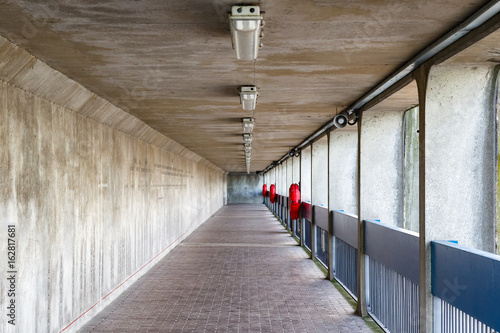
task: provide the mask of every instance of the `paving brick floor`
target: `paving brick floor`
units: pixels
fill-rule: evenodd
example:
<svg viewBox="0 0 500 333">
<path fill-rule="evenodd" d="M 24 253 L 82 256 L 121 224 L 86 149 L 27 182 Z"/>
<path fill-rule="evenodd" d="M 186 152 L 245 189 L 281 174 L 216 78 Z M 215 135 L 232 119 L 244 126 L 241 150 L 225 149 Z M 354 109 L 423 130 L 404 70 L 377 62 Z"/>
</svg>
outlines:
<svg viewBox="0 0 500 333">
<path fill-rule="evenodd" d="M 82 328 L 81 332 L 327 332 L 371 332 L 363 320 L 354 314 L 354 310 L 329 281 L 325 280 L 324 274 L 320 270 L 284 229 L 264 205 L 230 205 L 222 208 L 131 287 Z"/>
</svg>

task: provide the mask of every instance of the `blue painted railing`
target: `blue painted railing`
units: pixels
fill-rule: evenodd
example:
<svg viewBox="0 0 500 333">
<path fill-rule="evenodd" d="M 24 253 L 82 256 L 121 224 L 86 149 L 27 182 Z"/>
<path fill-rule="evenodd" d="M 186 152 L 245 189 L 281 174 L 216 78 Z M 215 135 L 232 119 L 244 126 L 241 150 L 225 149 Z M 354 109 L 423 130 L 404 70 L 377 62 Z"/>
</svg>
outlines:
<svg viewBox="0 0 500 333">
<path fill-rule="evenodd" d="M 419 235 L 413 232 L 374 221 L 364 221 L 364 250 L 366 257 L 366 301 L 369 314 L 382 326 L 389 332 L 398 332 L 419 333 Z"/>
<path fill-rule="evenodd" d="M 334 263 L 333 272 L 334 276 L 339 283 L 343 285 L 346 290 L 350 293 L 353 298 L 357 300 L 358 288 L 358 217 L 339 211 L 333 211 L 332 214 L 334 242 L 333 250 L 334 254 Z"/>
<path fill-rule="evenodd" d="M 313 205 L 313 215 L 314 223 L 316 230 L 316 239 L 315 254 L 317 259 L 326 267 L 328 267 L 328 254 L 329 250 L 328 235 L 329 214 L 328 209 L 321 206 Z"/>
<path fill-rule="evenodd" d="M 311 204 L 306 202 L 302 202 L 301 207 L 301 215 L 304 220 L 304 225 L 303 223 L 304 229 L 304 246 L 310 250 L 312 249 L 312 206 Z"/>
<path fill-rule="evenodd" d="M 298 239 L 300 239 L 301 235 L 301 227 L 300 218 L 296 220 L 293 220 L 294 225 L 295 223 L 294 236 Z"/>
<path fill-rule="evenodd" d="M 434 297 L 434 332 L 442 332 L 495 333 L 500 332 L 500 256 L 466 247 L 447 241 L 431 241 L 432 283 L 432 293 Z M 376 221 L 363 221 L 363 232 L 366 273 L 364 277 L 366 285 L 366 303 L 370 314 L 387 332 L 419 332 L 419 239 L 418 234 Z M 323 216 L 327 209 L 302 202 L 301 207 L 301 218 L 304 222 L 302 231 L 296 226 L 297 236 L 302 234 L 305 246 L 311 250 L 312 240 L 311 236 L 313 221 L 317 232 L 316 243 L 316 257 L 326 265 L 328 264 L 328 255 L 333 255 L 333 275 L 357 301 L 358 287 L 358 217 L 339 211 L 331 212 L 332 227 L 328 227 L 328 219 Z M 287 206 L 284 202 L 284 196 L 280 196 L 281 200 L 272 205 L 266 197 L 266 203 L 275 214 Z M 326 238 L 321 238 L 322 233 L 327 236 L 329 229 L 333 231 L 334 246 L 330 249 Z"/>
<path fill-rule="evenodd" d="M 436 317 L 434 318 L 435 332 L 487 332 L 500 331 L 500 256 L 463 246 L 447 241 L 436 241 L 431 243 L 432 281 L 432 293 L 435 298 L 434 304 Z"/>
</svg>

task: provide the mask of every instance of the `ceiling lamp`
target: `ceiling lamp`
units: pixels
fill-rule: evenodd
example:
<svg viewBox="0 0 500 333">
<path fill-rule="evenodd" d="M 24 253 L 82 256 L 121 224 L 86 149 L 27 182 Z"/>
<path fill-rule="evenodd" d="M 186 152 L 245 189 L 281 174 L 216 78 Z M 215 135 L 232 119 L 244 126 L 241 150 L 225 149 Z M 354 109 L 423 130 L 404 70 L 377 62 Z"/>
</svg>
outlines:
<svg viewBox="0 0 500 333">
<path fill-rule="evenodd" d="M 257 88 L 254 86 L 242 86 L 240 89 L 240 103 L 242 104 L 243 110 L 249 110 L 247 111 L 253 110 L 255 109 L 257 97 L 258 95 Z"/>
<path fill-rule="evenodd" d="M 252 118 L 243 118 L 243 127 L 244 133 L 251 133 L 253 130 L 255 123 L 254 119 Z"/>
<path fill-rule="evenodd" d="M 247 144 L 251 144 L 252 140 L 252 134 L 245 134 L 243 135 L 244 141 L 244 143 Z"/>
<path fill-rule="evenodd" d="M 230 21 L 230 31 L 231 29 L 233 47 L 236 52 L 237 59 L 242 60 L 254 60 L 257 58 L 258 52 L 261 46 L 261 42 L 260 42 L 263 19 L 260 13 L 260 6 L 233 6 L 229 17 Z"/>
</svg>

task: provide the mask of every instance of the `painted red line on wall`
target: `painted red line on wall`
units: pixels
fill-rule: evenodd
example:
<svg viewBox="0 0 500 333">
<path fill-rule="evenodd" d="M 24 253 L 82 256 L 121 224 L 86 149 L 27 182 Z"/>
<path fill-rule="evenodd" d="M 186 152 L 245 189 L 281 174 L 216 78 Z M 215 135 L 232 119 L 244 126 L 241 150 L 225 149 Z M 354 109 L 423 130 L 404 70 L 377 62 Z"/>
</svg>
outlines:
<svg viewBox="0 0 500 333">
<path fill-rule="evenodd" d="M 83 316 L 90 311 L 102 301 L 105 299 L 124 284 L 130 279 L 143 269 L 146 266 L 150 263 L 157 257 L 171 246 L 187 233 L 189 229 L 181 235 L 174 241 L 171 243 L 151 259 L 133 274 L 130 276 L 124 281 L 110 292 L 102 298 L 91 307 L 74 320 L 68 325 L 63 329 L 59 332 L 63 332 Z"/>
</svg>

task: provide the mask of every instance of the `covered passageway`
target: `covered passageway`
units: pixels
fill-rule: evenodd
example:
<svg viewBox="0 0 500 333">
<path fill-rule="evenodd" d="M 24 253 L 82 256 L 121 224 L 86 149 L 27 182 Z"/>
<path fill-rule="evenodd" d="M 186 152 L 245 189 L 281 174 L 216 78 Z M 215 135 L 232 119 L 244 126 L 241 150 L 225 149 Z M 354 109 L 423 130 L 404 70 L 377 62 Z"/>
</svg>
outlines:
<svg viewBox="0 0 500 333">
<path fill-rule="evenodd" d="M 227 0 L 141 1 L 5 0 L 0 2 L 0 261 L 2 276 L 0 287 L 1 332 L 149 331 L 154 332 L 361 332 L 500 332 L 500 305 L 498 110 L 500 47 L 500 1 L 459 0 L 365 0 L 349 1 L 297 0 L 236 2 Z"/>
</svg>

